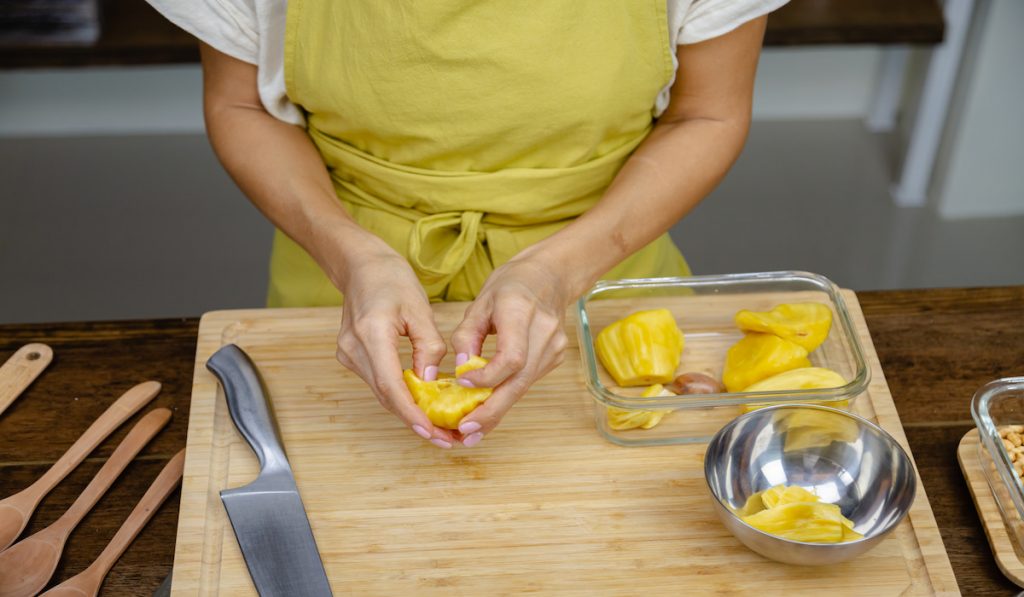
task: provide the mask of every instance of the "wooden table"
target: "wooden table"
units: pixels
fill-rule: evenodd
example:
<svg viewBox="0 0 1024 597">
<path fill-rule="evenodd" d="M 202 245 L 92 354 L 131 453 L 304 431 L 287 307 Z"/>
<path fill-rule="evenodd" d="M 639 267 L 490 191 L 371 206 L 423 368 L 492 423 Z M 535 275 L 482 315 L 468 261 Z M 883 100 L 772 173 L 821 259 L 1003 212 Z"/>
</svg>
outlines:
<svg viewBox="0 0 1024 597">
<path fill-rule="evenodd" d="M 769 17 L 765 40 L 767 46 L 798 46 L 832 44 L 937 44 L 943 40 L 945 25 L 942 10 L 937 0 L 792 0 Z M 196 39 L 164 18 L 143 0 L 101 0 L 101 38 L 93 45 L 44 44 L 0 46 L 0 68 L 33 68 L 194 63 L 200 59 Z"/>
<path fill-rule="evenodd" d="M 957 442 L 973 426 L 968 405 L 976 389 L 993 378 L 1024 373 L 1024 291 L 1023 287 L 871 292 L 858 293 L 881 362 L 898 408 L 962 592 L 966 595 L 1006 594 L 1017 589 L 997 570 L 955 458 Z M 198 319 L 98 323 L 35 324 L 0 326 L 0 362 L 25 343 L 37 341 L 51 345 L 56 353 L 52 366 L 0 419 L 0 496 L 8 496 L 33 482 L 63 452 L 114 397 L 133 384 L 150 378 L 161 381 L 165 388 L 153 404 L 174 409 L 172 422 L 130 467 L 73 534 L 54 577 L 57 582 L 79 572 L 98 555 L 168 458 L 184 447 Z M 140 595 L 155 589 L 171 569 L 178 511 L 176 493 L 114 567 L 104 587 L 107 595 Z M 68 507 L 128 429 L 120 429 L 43 501 L 26 532 L 33 533 L 53 521 Z"/>
</svg>

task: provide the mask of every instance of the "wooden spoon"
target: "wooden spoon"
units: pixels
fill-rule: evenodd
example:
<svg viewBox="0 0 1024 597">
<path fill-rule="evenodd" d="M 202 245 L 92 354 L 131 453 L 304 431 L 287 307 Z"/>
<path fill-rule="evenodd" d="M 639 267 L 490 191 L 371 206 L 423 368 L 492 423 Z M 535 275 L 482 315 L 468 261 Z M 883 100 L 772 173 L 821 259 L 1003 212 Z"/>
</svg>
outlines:
<svg viewBox="0 0 1024 597">
<path fill-rule="evenodd" d="M 124 469 L 150 440 L 164 427 L 171 417 L 171 411 L 164 407 L 150 412 L 137 423 L 122 441 L 82 493 L 65 513 L 56 521 L 44 529 L 26 538 L 0 553 L 0 597 L 31 597 L 42 590 L 53 574 L 70 533 L 103 495 Z"/>
<path fill-rule="evenodd" d="M 23 346 L 10 357 L 0 368 L 0 415 L 4 412 L 14 401 L 42 372 L 52 360 L 53 353 L 51 348 L 45 344 L 35 343 Z"/>
<path fill-rule="evenodd" d="M 41 500 L 47 494 L 76 467 L 81 463 L 88 454 L 124 422 L 152 400 L 160 390 L 161 386 L 158 382 L 148 381 L 137 385 L 127 391 L 104 412 L 46 473 L 30 486 L 20 492 L 0 501 L 0 552 L 10 546 L 21 533 Z"/>
<path fill-rule="evenodd" d="M 94 597 L 98 595 L 101 585 L 112 567 L 170 494 L 174 491 L 182 477 L 185 451 L 181 449 L 166 465 L 98 558 L 84 571 L 52 588 L 42 595 L 52 597 Z"/>
</svg>

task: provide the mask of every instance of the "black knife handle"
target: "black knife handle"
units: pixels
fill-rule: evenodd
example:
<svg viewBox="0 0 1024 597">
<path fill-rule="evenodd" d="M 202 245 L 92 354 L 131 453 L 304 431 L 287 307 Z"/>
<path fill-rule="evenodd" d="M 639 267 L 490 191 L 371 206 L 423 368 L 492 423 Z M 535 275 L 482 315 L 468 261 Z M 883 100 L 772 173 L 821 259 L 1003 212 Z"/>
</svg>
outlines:
<svg viewBox="0 0 1024 597">
<path fill-rule="evenodd" d="M 220 381 L 223 386 L 229 413 L 236 427 L 256 454 L 261 468 L 261 474 L 284 471 L 291 472 L 270 403 L 257 370 L 249 356 L 235 344 L 227 344 L 211 356 L 205 365 Z"/>
</svg>

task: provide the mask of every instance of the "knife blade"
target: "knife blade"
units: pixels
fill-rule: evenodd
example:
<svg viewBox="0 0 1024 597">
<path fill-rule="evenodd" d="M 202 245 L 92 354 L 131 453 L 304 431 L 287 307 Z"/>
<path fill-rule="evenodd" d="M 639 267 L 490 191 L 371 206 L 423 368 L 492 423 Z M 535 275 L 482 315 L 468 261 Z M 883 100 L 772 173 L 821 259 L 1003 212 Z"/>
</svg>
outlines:
<svg viewBox="0 0 1024 597">
<path fill-rule="evenodd" d="M 256 454 L 260 464 L 260 473 L 250 485 L 219 492 L 254 584 L 261 597 L 293 596 L 298 595 L 315 597 L 332 595 L 324 567 L 261 379 L 255 366 L 247 354 L 235 344 L 228 344 L 217 351 L 207 362 L 207 367 L 220 381 L 224 389 L 229 413 L 238 430 Z"/>
</svg>

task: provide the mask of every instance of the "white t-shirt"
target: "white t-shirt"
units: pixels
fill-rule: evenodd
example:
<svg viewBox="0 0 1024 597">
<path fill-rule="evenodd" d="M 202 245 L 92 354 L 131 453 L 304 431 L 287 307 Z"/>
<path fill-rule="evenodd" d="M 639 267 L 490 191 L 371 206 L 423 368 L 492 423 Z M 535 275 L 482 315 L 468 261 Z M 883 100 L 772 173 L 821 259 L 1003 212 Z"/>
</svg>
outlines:
<svg viewBox="0 0 1024 597">
<path fill-rule="evenodd" d="M 288 123 L 304 125 L 303 113 L 287 98 L 284 75 L 284 53 L 286 0 L 146 0 L 167 18 L 205 43 L 226 54 L 258 67 L 258 89 L 262 104 L 271 115 Z M 672 46 L 701 42 L 722 35 L 753 19 L 768 13 L 785 4 L 789 0 L 667 0 L 669 34 Z M 657 95 L 653 114 L 660 115 L 669 104 L 670 83 Z M 678 68 L 674 52 L 673 63 Z"/>
</svg>

